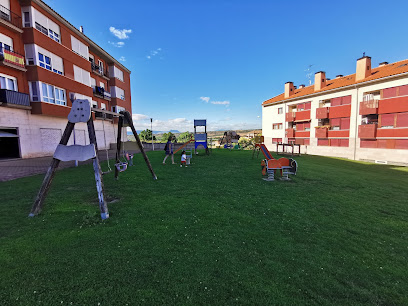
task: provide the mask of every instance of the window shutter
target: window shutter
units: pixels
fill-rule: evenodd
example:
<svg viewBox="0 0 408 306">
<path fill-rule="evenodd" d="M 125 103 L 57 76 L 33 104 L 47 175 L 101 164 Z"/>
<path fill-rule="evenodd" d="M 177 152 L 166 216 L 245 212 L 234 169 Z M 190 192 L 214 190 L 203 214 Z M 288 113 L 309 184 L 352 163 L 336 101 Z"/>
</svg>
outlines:
<svg viewBox="0 0 408 306">
<path fill-rule="evenodd" d="M 48 20 L 48 28 L 53 31 L 53 32 L 58 34 L 60 37 L 60 27 L 55 23 L 49 19 Z"/>
<path fill-rule="evenodd" d="M 47 19 L 44 15 L 34 8 L 34 21 L 40 24 L 44 27 L 47 27 Z"/>
<path fill-rule="evenodd" d="M 51 54 L 51 58 L 52 68 L 57 70 L 63 73 L 64 73 L 63 61 L 62 58 L 52 53 Z"/>
<path fill-rule="evenodd" d="M 382 114 L 381 117 L 381 127 L 388 126 L 394 126 L 394 115 L 396 114 Z"/>
</svg>

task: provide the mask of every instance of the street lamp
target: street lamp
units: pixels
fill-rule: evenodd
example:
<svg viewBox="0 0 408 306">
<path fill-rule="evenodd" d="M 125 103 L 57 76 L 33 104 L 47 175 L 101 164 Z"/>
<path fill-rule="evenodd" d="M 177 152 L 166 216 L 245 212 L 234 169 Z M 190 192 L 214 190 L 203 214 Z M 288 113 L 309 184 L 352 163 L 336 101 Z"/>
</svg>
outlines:
<svg viewBox="0 0 408 306">
<path fill-rule="evenodd" d="M 152 147 L 153 152 L 154 150 L 153 135 L 152 122 L 153 118 L 150 118 L 151 124 L 151 132 L 152 136 L 151 134 Z"/>
</svg>

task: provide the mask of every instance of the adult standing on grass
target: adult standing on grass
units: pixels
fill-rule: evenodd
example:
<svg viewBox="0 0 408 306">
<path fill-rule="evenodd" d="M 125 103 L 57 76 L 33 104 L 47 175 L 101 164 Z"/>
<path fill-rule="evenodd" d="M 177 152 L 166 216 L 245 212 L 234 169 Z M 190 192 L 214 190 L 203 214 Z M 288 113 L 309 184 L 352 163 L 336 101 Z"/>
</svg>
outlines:
<svg viewBox="0 0 408 306">
<path fill-rule="evenodd" d="M 172 164 L 175 164 L 174 159 L 174 154 L 173 150 L 174 148 L 174 144 L 172 142 L 173 136 L 169 136 L 169 137 L 164 149 L 166 154 L 165 159 L 164 157 L 163 164 L 167 163 L 166 162 L 166 158 L 167 159 L 170 154 L 171 156 Z"/>
</svg>

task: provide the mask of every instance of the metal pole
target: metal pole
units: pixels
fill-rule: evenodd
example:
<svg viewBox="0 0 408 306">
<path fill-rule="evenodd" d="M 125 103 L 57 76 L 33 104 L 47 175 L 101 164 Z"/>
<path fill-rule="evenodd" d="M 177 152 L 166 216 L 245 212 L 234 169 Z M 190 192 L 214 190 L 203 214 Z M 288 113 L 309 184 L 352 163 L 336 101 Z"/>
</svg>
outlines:
<svg viewBox="0 0 408 306">
<path fill-rule="evenodd" d="M 74 145 L 76 145 L 76 141 L 75 126 L 73 129 L 73 137 Z M 78 160 L 75 160 L 75 167 L 78 167 Z"/>
<path fill-rule="evenodd" d="M 152 118 L 150 118 L 151 122 L 151 130 L 152 136 L 151 134 L 152 147 L 153 152 L 154 150 L 153 137 L 152 122 Z"/>
</svg>

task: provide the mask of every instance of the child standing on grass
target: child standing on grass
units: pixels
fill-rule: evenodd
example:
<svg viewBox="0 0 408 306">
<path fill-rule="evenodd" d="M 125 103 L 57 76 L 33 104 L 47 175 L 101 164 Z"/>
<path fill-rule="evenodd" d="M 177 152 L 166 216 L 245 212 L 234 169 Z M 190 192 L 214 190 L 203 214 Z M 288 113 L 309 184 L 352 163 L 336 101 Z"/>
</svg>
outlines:
<svg viewBox="0 0 408 306">
<path fill-rule="evenodd" d="M 165 164 L 166 160 L 170 154 L 171 156 L 172 164 L 175 164 L 174 159 L 173 149 L 173 145 L 172 140 L 173 136 L 170 136 L 168 139 L 168 140 L 165 147 L 165 153 L 166 155 L 163 161 L 163 164 Z"/>
<path fill-rule="evenodd" d="M 181 167 L 184 165 L 186 168 L 187 166 L 187 159 L 186 152 L 184 151 L 182 151 L 181 160 L 180 168 Z"/>
</svg>

